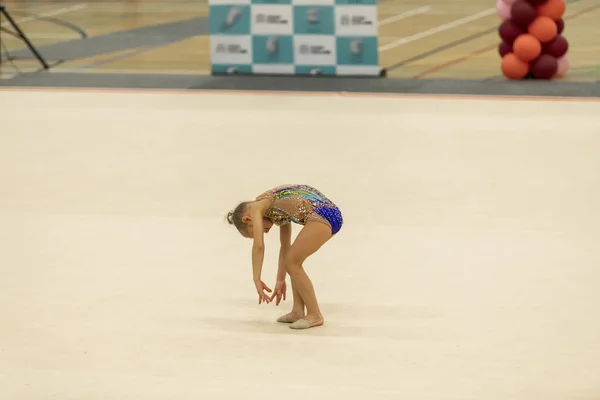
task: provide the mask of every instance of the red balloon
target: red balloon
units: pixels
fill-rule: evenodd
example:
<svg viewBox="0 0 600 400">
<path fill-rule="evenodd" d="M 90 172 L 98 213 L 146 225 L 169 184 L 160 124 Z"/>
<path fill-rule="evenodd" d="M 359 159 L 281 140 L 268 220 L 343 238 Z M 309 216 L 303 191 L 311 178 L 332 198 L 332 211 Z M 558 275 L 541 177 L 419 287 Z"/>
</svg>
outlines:
<svg viewBox="0 0 600 400">
<path fill-rule="evenodd" d="M 528 2 L 524 0 L 520 0 L 511 5 L 511 16 L 512 22 L 522 30 L 527 30 L 528 26 L 536 19 L 538 14 L 535 6 Z"/>
<path fill-rule="evenodd" d="M 530 64 L 531 72 L 534 78 L 539 79 L 549 79 L 553 78 L 558 70 L 558 62 L 556 58 L 551 56 L 547 54 L 543 54 Z"/>
<path fill-rule="evenodd" d="M 551 56 L 557 58 L 561 57 L 567 53 L 569 46 L 568 41 L 561 35 L 557 35 L 554 39 L 547 43 L 543 44 L 543 53 Z"/>
<path fill-rule="evenodd" d="M 515 39 L 524 32 L 524 31 L 517 26 L 509 19 L 504 21 L 499 27 L 498 30 L 499 35 L 502 39 L 504 41 L 512 45 Z"/>
<path fill-rule="evenodd" d="M 547 2 L 549 0 L 527 0 L 529 3 L 537 5 L 542 4 Z"/>
<path fill-rule="evenodd" d="M 560 35 L 564 30 L 565 26 L 564 20 L 562 18 L 556 21 L 555 21 L 557 25 L 558 31 L 556 32 Z"/>
<path fill-rule="evenodd" d="M 505 55 L 511 53 L 513 50 L 512 45 L 506 42 L 501 42 L 498 48 L 499 55 L 503 58 Z"/>
</svg>

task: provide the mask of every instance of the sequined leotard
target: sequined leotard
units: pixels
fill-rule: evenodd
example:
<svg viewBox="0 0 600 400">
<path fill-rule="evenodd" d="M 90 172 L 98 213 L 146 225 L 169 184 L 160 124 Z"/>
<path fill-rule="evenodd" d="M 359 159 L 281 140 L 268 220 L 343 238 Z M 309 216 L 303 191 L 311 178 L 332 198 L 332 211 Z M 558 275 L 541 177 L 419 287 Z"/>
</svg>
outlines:
<svg viewBox="0 0 600 400">
<path fill-rule="evenodd" d="M 324 223 L 330 226 L 333 234 L 335 234 L 340 230 L 343 223 L 342 214 L 336 205 L 318 190 L 309 185 L 285 185 L 274 188 L 263 193 L 256 198 L 256 200 L 271 199 L 272 203 L 265 216 L 271 220 L 275 225 L 283 225 L 292 222 L 303 225 L 312 220 Z"/>
</svg>

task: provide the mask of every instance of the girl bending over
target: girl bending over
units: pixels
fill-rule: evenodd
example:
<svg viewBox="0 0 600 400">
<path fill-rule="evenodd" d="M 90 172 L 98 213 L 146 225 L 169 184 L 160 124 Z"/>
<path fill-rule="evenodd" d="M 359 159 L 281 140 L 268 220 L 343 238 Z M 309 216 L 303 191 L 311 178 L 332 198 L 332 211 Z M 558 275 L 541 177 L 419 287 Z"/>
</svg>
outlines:
<svg viewBox="0 0 600 400">
<path fill-rule="evenodd" d="M 303 262 L 338 232 L 343 224 L 342 214 L 336 205 L 318 190 L 306 185 L 284 185 L 269 190 L 260 195 L 253 201 L 243 202 L 227 215 L 228 222 L 236 227 L 240 234 L 244 237 L 253 239 L 252 256 L 253 276 L 260 303 L 264 302 L 268 303 L 276 298 L 276 305 L 286 298 L 286 274 L 290 274 L 293 296 L 293 307 L 291 312 L 278 318 L 277 322 L 290 323 L 291 329 L 306 329 L 323 325 L 324 319 L 319 308 L 312 282 L 303 268 Z M 273 292 L 261 279 L 261 274 L 264 256 L 264 234 L 269 232 L 274 224 L 280 227 L 280 247 L 278 268 L 275 289 L 270 298 L 266 292 Z M 304 225 L 292 245 L 291 241 L 291 222 Z"/>
</svg>

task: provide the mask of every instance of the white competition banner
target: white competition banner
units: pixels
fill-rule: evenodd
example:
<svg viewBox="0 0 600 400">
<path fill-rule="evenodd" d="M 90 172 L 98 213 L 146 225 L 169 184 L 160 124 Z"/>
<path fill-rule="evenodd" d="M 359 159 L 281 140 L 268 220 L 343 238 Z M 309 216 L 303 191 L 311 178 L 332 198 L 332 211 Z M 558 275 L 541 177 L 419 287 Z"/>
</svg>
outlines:
<svg viewBox="0 0 600 400">
<path fill-rule="evenodd" d="M 376 0 L 209 0 L 210 41 L 211 51 L 211 70 L 213 74 L 230 74 L 234 73 L 251 74 L 324 75 L 380 76 L 378 55 L 378 25 Z"/>
</svg>

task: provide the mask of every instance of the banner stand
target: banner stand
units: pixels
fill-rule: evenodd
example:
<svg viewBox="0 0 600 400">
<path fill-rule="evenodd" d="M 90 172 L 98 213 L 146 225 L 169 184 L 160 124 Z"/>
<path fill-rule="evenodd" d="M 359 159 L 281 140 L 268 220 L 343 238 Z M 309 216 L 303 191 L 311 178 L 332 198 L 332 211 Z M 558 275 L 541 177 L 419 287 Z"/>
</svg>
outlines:
<svg viewBox="0 0 600 400">
<path fill-rule="evenodd" d="M 375 0 L 209 0 L 209 11 L 211 59 L 211 75 L 260 75 L 283 76 L 310 76 L 381 77 L 386 75 L 386 71 L 379 66 L 377 5 Z"/>
</svg>

